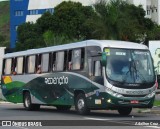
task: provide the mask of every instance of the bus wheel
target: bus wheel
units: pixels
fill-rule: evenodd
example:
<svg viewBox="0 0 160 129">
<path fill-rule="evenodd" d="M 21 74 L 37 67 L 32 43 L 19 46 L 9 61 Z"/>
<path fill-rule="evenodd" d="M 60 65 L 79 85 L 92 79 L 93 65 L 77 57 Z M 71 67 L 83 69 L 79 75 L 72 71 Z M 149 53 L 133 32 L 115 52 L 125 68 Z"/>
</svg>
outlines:
<svg viewBox="0 0 160 129">
<path fill-rule="evenodd" d="M 27 91 L 24 95 L 24 105 L 25 109 L 29 111 L 32 110 L 39 110 L 40 109 L 40 105 L 36 104 L 32 104 L 31 99 L 30 93 L 28 92 Z"/>
<path fill-rule="evenodd" d="M 120 115 L 124 115 L 125 116 L 130 114 L 132 110 L 132 108 L 130 107 L 122 107 L 118 108 L 118 111 Z"/>
<path fill-rule="evenodd" d="M 76 97 L 75 106 L 76 109 L 79 114 L 84 115 L 89 113 L 90 111 L 87 106 L 86 99 L 85 95 L 81 93 L 82 94 L 80 94 Z"/>
<path fill-rule="evenodd" d="M 56 106 L 57 110 L 61 111 L 65 111 L 70 110 L 71 106 L 67 105 L 63 105 L 65 106 Z"/>
</svg>

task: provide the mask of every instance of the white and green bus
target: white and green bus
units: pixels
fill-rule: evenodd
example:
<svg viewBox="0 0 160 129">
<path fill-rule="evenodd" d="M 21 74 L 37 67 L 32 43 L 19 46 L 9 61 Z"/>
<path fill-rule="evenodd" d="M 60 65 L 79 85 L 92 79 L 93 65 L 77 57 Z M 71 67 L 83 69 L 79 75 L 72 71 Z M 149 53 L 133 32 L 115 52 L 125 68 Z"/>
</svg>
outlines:
<svg viewBox="0 0 160 129">
<path fill-rule="evenodd" d="M 143 45 L 129 42 L 122 41 L 100 40 L 88 40 L 80 42 L 56 46 L 11 53 L 4 56 L 3 64 L 2 85 L 1 89 L 4 97 L 7 101 L 15 103 L 23 103 L 25 108 L 28 110 L 35 110 L 39 109 L 41 105 L 55 106 L 59 110 L 69 110 L 73 105 L 79 114 L 85 114 L 92 110 L 106 109 L 117 110 L 122 115 L 129 115 L 133 107 L 134 108 L 152 108 L 155 96 L 156 85 L 155 84 L 155 75 L 151 55 L 147 47 Z"/>
</svg>

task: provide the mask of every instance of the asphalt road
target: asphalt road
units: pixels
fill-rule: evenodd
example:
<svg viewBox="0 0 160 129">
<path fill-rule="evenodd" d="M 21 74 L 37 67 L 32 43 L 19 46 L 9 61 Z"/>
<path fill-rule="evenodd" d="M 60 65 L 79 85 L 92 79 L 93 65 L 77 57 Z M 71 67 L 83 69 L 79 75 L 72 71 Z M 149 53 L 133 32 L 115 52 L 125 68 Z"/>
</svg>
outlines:
<svg viewBox="0 0 160 129">
<path fill-rule="evenodd" d="M 156 114 L 145 112 L 147 113 L 138 113 L 138 110 L 133 110 L 130 116 L 121 116 L 115 111 L 92 111 L 90 115 L 84 116 L 78 115 L 74 109 L 71 109 L 71 111 L 58 111 L 53 107 L 42 106 L 40 110 L 38 111 L 27 111 L 24 109 L 22 104 L 1 103 L 0 106 L 0 119 L 1 123 L 0 124 L 2 124 L 2 122 L 9 121 L 11 120 L 12 124 L 15 123 L 20 122 L 27 125 L 27 126 L 21 127 L 8 127 L 0 126 L 0 129 L 30 129 L 54 129 L 52 128 L 59 129 L 85 129 L 107 129 L 116 129 L 114 128 L 123 129 L 136 129 L 134 128 L 140 129 L 144 129 L 146 128 L 151 129 L 160 128 L 160 114 Z M 28 123 L 28 122 L 32 124 L 42 124 L 43 127 L 36 127 L 28 126 Z M 141 122 L 142 126 L 133 126 L 136 124 L 140 124 Z M 44 126 L 45 124 L 49 124 L 49 126 Z M 33 121 L 38 123 L 32 123 L 34 122 Z M 44 120 L 48 120 L 49 121 L 44 121 Z M 154 123 L 155 125 L 152 124 Z M 158 123 L 159 125 L 156 124 Z"/>
</svg>

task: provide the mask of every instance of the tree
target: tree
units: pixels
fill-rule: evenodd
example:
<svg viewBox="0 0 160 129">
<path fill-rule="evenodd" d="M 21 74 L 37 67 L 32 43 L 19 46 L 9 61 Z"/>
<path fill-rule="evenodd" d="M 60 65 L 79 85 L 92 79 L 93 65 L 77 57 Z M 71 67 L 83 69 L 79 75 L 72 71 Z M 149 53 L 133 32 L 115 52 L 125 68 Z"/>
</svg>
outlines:
<svg viewBox="0 0 160 129">
<path fill-rule="evenodd" d="M 53 33 L 53 32 L 49 30 L 50 31 L 46 31 L 43 35 L 44 40 L 46 45 L 48 46 L 52 46 L 64 44 L 69 43 L 81 41 L 82 39 L 77 40 L 79 39 L 71 39 L 64 35 L 57 35 Z"/>
<path fill-rule="evenodd" d="M 47 12 L 45 13 L 41 16 L 42 17 L 38 19 L 36 23 L 39 28 L 41 28 L 41 33 L 43 33 L 48 30 L 51 30 L 51 28 L 55 22 L 54 23 L 54 19 L 51 13 Z"/>
<path fill-rule="evenodd" d="M 145 17 L 145 12 L 141 6 L 130 5 L 124 1 L 120 0 L 112 0 L 109 2 L 108 2 L 105 0 L 100 0 L 96 3 L 95 3 L 94 7 L 96 14 L 96 16 L 89 20 L 88 21 L 89 24 L 93 26 L 94 26 L 93 33 L 92 33 L 95 38 L 102 39 L 109 39 L 122 40 L 126 40 L 140 42 L 144 39 L 147 31 L 152 29 L 154 25 L 154 23 L 150 20 L 146 18 Z"/>
<path fill-rule="evenodd" d="M 25 23 L 19 26 L 17 31 L 18 39 L 18 43 L 16 43 L 16 50 L 18 51 L 23 50 L 37 48 L 46 46 L 45 45 L 44 40 L 43 40 L 41 32 L 41 28 L 40 28 L 35 24 L 30 23 L 28 22 L 29 23 Z"/>
<path fill-rule="evenodd" d="M 86 6 L 82 6 L 82 4 L 78 2 L 73 2 L 69 1 L 67 2 L 65 1 L 55 7 L 55 10 L 53 15 L 54 19 L 53 22 L 52 31 L 57 34 L 64 35 L 65 35 L 71 39 L 85 39 L 89 38 L 91 32 L 89 32 L 90 30 L 87 26 L 87 24 L 85 24 L 86 20 L 91 18 L 94 13 L 94 11 L 92 7 Z"/>
</svg>

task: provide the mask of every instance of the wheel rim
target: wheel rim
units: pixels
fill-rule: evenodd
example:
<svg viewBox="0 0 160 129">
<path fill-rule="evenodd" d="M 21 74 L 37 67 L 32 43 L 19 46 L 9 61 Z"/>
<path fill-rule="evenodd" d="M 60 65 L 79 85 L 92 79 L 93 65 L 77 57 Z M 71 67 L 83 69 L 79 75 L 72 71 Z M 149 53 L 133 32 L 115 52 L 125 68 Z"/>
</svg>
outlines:
<svg viewBox="0 0 160 129">
<path fill-rule="evenodd" d="M 78 102 L 78 109 L 81 110 L 84 108 L 85 104 L 85 103 L 83 99 L 79 99 Z"/>
<path fill-rule="evenodd" d="M 29 97 L 27 96 L 25 100 L 25 106 L 28 107 L 29 107 L 30 103 Z"/>
</svg>

